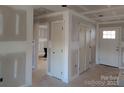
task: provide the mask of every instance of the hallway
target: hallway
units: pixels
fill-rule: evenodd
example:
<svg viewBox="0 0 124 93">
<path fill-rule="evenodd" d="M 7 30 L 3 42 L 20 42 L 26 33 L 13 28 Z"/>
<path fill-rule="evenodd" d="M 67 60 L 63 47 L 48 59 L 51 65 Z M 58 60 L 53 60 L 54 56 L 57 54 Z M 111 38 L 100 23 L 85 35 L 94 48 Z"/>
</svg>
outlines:
<svg viewBox="0 0 124 93">
<path fill-rule="evenodd" d="M 34 86 L 36 82 L 36 85 L 39 81 L 40 83 L 41 78 L 42 78 L 46 75 L 47 71 L 47 60 L 45 58 L 41 58 L 41 60 L 40 58 L 37 64 L 37 69 L 32 71 L 32 81 Z"/>
<path fill-rule="evenodd" d="M 116 80 L 119 72 L 119 69 L 118 68 L 108 67 L 110 66 L 99 65 L 95 65 L 93 66 L 85 72 L 83 73 L 78 77 L 72 81 L 68 84 L 64 83 L 61 81 L 57 79 L 47 75 L 45 75 L 41 78 L 36 78 L 40 80 L 37 80 L 37 82 L 33 81 L 33 85 L 31 86 L 36 87 L 95 87 L 95 86 L 99 87 L 102 86 L 100 87 L 104 86 L 102 87 L 113 86 L 117 86 Z M 35 76 L 35 78 L 40 76 L 42 74 L 38 74 L 39 72 L 36 74 L 38 75 L 33 75 L 34 78 Z M 44 67 L 43 65 L 42 67 Z"/>
</svg>

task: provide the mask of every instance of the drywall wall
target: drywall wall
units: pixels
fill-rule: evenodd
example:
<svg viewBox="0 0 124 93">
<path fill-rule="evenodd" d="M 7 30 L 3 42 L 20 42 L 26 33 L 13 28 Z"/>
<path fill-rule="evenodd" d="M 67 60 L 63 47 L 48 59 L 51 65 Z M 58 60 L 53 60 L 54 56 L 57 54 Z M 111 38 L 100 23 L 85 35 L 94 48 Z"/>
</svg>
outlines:
<svg viewBox="0 0 124 93">
<path fill-rule="evenodd" d="M 0 60 L 0 79 L 2 76 L 2 62 Z M 0 83 L 0 86 L 2 86 L 2 83 Z M 1 60 L 1 56 L 0 58 Z"/>
<path fill-rule="evenodd" d="M 42 17 L 37 19 L 37 18 L 34 19 L 34 23 L 42 23 L 54 21 L 60 20 L 64 17 L 63 16 L 61 13 L 60 15 L 58 15 L 47 17 Z M 41 14 L 41 16 L 42 16 L 42 15 Z"/>
<path fill-rule="evenodd" d="M 0 6 L 0 11 L 1 9 L 0 15 L 2 16 L 3 20 L 3 24 L 1 24 L 3 27 L 2 31 L 3 30 L 0 36 L 0 41 L 25 41 L 26 39 L 26 12 L 23 10 L 17 11 L 13 9 L 8 7 L 4 7 Z M 15 19 L 17 19 L 16 16 L 18 16 L 18 21 Z M 18 32 L 16 31 L 17 29 L 18 31 Z M 17 25 L 19 26 L 16 26 Z"/>
<path fill-rule="evenodd" d="M 69 34 L 70 34 L 69 41 L 70 42 L 69 45 L 69 56 L 70 54 L 69 61 L 69 80 L 71 80 L 78 76 L 78 72 L 79 68 L 78 64 L 79 58 L 79 24 L 83 24 L 88 26 L 90 27 L 92 31 L 90 32 L 92 32 L 92 36 L 90 44 L 91 44 L 92 50 L 92 56 L 94 64 L 95 62 L 95 24 L 92 23 L 88 21 L 84 18 L 83 20 L 83 18 L 78 16 L 80 14 L 77 14 L 71 11 L 69 16 L 70 18 L 70 24 L 71 24 L 69 28 L 70 28 L 69 31 L 70 31 Z"/>
<path fill-rule="evenodd" d="M 121 68 L 124 68 L 124 61 L 122 60 L 124 60 L 123 56 L 124 50 L 123 51 L 124 47 L 123 49 L 124 45 L 123 42 L 124 44 L 124 22 L 120 22 L 122 23 L 116 23 L 104 24 L 100 24 L 99 26 L 99 30 L 100 28 L 109 27 L 121 27 L 121 33 L 120 31 L 121 38 L 120 42 L 121 44 L 120 48 L 121 46 L 121 54 L 120 57 L 121 55 L 120 60 L 121 60 L 119 64 L 120 69 Z"/>
<path fill-rule="evenodd" d="M 0 6 L 1 14 L 3 14 L 3 31 L 1 31 L 2 33 L 0 36 L 0 60 L 1 70 L 3 81 L 4 82 L 0 83 L 0 86 L 10 86 L 8 87 L 15 86 L 28 86 L 32 84 L 32 44 L 31 40 L 32 42 L 33 17 L 33 9 L 29 6 Z M 18 16 L 18 18 L 16 14 L 20 15 Z M 3 11 L 4 9 L 4 13 Z M 16 23 L 17 22 L 19 23 Z"/>
<path fill-rule="evenodd" d="M 1 63 L 2 69 L 1 69 L 3 74 L 2 75 L 3 79 L 3 83 L 2 86 L 6 86 L 4 87 L 9 86 L 13 87 L 16 86 L 20 86 L 24 84 L 25 84 L 25 67 L 26 53 L 24 52 L 25 53 L 21 52 L 23 53 L 19 52 L 21 53 L 10 53 L 9 55 L 9 53 L 5 55 L 1 55 L 0 59 Z"/>
<path fill-rule="evenodd" d="M 54 21 L 60 20 L 64 20 L 65 38 L 65 47 L 64 62 L 63 67 L 64 75 L 63 80 L 68 83 L 70 81 L 77 75 L 78 71 L 78 59 L 79 55 L 78 54 L 79 50 L 78 52 L 79 46 L 79 29 L 78 27 L 80 23 L 84 24 L 85 25 L 89 25 L 92 29 L 91 33 L 92 33 L 91 39 L 92 53 L 93 56 L 92 57 L 93 61 L 91 61 L 95 63 L 95 25 L 93 23 L 89 22 L 81 17 L 80 17 L 76 15 L 72 13 L 74 12 L 68 11 L 64 11 L 63 13 L 63 17 L 62 15 L 57 15 L 51 16 L 51 17 L 47 15 L 47 17 L 41 18 L 38 20 L 38 19 L 34 21 L 36 23 L 34 24 L 48 23 L 49 25 L 49 42 L 51 39 L 51 22 Z M 37 37 L 35 36 L 34 40 Z M 34 32 L 36 36 L 35 30 Z"/>
</svg>

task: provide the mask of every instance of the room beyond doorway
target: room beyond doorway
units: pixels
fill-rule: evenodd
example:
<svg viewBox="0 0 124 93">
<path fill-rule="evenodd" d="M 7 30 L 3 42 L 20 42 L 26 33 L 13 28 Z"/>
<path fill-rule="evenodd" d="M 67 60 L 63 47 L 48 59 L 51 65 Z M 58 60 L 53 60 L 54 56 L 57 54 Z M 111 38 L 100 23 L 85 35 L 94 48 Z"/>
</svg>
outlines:
<svg viewBox="0 0 124 93">
<path fill-rule="evenodd" d="M 34 55 L 35 59 L 35 62 L 34 60 L 35 67 L 33 68 L 32 75 L 32 83 L 35 84 L 35 83 L 40 81 L 37 81 L 43 77 L 43 76 L 47 75 L 47 71 L 48 65 L 47 66 L 48 62 L 48 54 L 47 56 L 48 52 L 47 54 L 48 50 L 47 46 L 48 40 L 47 42 L 48 38 L 48 33 L 47 35 L 48 31 L 48 25 L 44 23 L 45 24 L 35 24 L 34 27 L 35 28 L 34 31 L 38 34 L 34 34 L 37 36 L 35 36 L 36 38 L 34 42 L 35 42 L 35 49 L 34 47 L 35 54 L 34 52 L 35 56 Z"/>
</svg>

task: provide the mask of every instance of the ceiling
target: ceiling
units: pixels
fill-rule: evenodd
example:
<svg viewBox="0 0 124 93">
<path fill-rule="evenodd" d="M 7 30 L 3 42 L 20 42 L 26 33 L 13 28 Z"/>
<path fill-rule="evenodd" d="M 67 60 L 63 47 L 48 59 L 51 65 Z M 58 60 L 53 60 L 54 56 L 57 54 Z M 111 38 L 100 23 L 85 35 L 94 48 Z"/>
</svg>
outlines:
<svg viewBox="0 0 124 93">
<path fill-rule="evenodd" d="M 83 15 L 90 18 L 95 21 L 99 22 L 103 22 L 118 21 L 124 21 L 124 5 L 68 5 L 67 7 L 63 7 L 60 5 L 40 5 L 42 6 L 38 5 L 40 6 L 33 6 L 34 8 L 34 16 L 36 17 L 41 15 L 50 13 L 54 12 L 63 11 L 69 9 L 73 10 L 81 14 L 82 15 Z"/>
</svg>

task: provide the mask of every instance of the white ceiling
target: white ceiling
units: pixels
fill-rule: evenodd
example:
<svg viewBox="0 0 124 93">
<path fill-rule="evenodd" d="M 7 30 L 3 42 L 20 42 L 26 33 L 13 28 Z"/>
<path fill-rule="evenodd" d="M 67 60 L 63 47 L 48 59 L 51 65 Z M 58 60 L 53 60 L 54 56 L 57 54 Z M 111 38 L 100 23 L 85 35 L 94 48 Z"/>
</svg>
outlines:
<svg viewBox="0 0 124 93">
<path fill-rule="evenodd" d="M 94 20 L 98 22 L 118 21 L 120 21 L 124 20 L 124 5 L 69 5 L 66 7 L 61 7 L 61 5 L 42 5 L 40 6 L 33 6 L 34 8 L 34 14 L 35 16 L 39 16 L 43 14 L 47 14 L 48 13 L 61 11 L 69 9 L 71 9 L 81 14 Z"/>
</svg>

